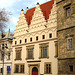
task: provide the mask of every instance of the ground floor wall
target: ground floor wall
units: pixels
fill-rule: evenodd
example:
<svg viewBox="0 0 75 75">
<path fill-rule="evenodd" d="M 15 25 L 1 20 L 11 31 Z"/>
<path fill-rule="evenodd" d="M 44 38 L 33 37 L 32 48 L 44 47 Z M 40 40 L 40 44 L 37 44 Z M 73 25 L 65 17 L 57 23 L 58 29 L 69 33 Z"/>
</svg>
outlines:
<svg viewBox="0 0 75 75">
<path fill-rule="evenodd" d="M 36 60 L 28 60 L 24 62 L 20 61 L 18 63 L 16 62 L 11 66 L 13 66 L 12 69 L 12 75 L 34 75 L 33 73 L 33 69 L 36 68 L 37 68 L 38 72 L 39 73 L 35 75 L 56 75 L 58 74 L 57 70 L 58 72 L 57 63 L 57 59 L 54 59 L 52 60 L 48 58 L 48 59 L 43 58 L 45 59 L 40 60 L 42 59 Z M 15 71 L 15 64 L 24 64 L 25 65 L 24 68 L 24 73 L 17 73 L 13 72 Z M 50 63 L 51 65 L 51 73 L 45 73 L 45 63 Z"/>
<path fill-rule="evenodd" d="M 75 58 L 70 58 L 66 59 L 67 58 L 63 59 L 59 59 L 58 62 L 58 75 L 75 75 Z"/>
</svg>

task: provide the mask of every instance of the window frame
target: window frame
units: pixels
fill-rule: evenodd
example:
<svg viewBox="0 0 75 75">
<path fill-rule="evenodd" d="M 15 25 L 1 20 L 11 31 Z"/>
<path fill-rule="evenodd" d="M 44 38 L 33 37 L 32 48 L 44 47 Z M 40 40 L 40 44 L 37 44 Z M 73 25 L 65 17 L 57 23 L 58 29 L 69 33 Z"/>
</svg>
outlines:
<svg viewBox="0 0 75 75">
<path fill-rule="evenodd" d="M 27 52 L 26 55 L 27 53 L 26 57 L 27 55 L 26 59 L 34 59 L 34 46 L 27 46 L 26 49 Z M 31 56 L 31 54 L 32 54 L 32 55 Z"/>
<path fill-rule="evenodd" d="M 49 36 L 49 38 L 52 38 L 52 33 L 50 33 Z"/>
<path fill-rule="evenodd" d="M 22 40 L 20 40 L 20 45 L 22 42 Z"/>
<path fill-rule="evenodd" d="M 27 39 L 25 39 L 25 43 L 27 43 Z"/>
<path fill-rule="evenodd" d="M 52 74 L 52 63 L 50 62 L 45 62 L 44 65 L 44 74 Z M 47 63 L 48 65 L 48 71 L 47 68 Z M 50 73 L 49 70 L 49 68 L 50 69 Z M 49 67 L 50 64 L 50 68 Z"/>
<path fill-rule="evenodd" d="M 68 18 L 71 16 L 71 4 L 72 3 L 65 5 L 63 7 L 65 11 L 65 17 Z M 68 17 L 67 14 L 67 9 L 70 8 L 70 15 Z"/>
<path fill-rule="evenodd" d="M 73 48 L 73 38 L 72 37 L 68 37 L 67 40 L 67 47 L 68 50 L 72 50 Z M 71 39 L 72 39 L 72 48 L 70 48 L 69 41 L 68 40 Z"/>
<path fill-rule="evenodd" d="M 71 7 L 69 6 L 67 7 L 66 8 L 66 17 L 70 17 L 71 15 Z M 68 12 L 69 12 L 69 13 L 68 14 Z"/>
<path fill-rule="evenodd" d="M 17 48 L 15 49 L 15 60 L 22 60 L 21 56 L 22 56 L 22 48 L 20 47 L 20 48 Z M 19 57 L 17 56 L 20 55 Z M 20 54 L 19 53 L 20 52 Z M 17 55 L 18 54 L 18 55 Z M 19 58 L 20 57 L 20 58 Z"/>
<path fill-rule="evenodd" d="M 49 58 L 49 43 L 43 43 L 42 45 L 41 43 L 39 49 L 40 47 L 40 52 L 39 50 L 40 54 L 40 57 L 38 58 Z M 46 51 L 45 52 L 45 50 L 46 50 Z M 46 55 L 46 56 L 45 57 L 45 55 Z"/>
<path fill-rule="evenodd" d="M 8 59 L 6 60 L 10 60 L 11 59 L 10 56 L 11 58 L 11 53 L 8 53 Z"/>
<path fill-rule="evenodd" d="M 32 42 L 32 36 L 30 39 L 30 42 Z"/>
<path fill-rule="evenodd" d="M 24 73 L 25 67 L 25 65 L 23 64 L 15 64 L 14 67 L 14 73 Z M 17 71 L 16 66 L 18 66 L 18 70 Z M 21 67 L 22 66 L 24 67 Z M 21 70 L 22 70 L 22 71 L 21 72 Z"/>
<path fill-rule="evenodd" d="M 73 65 L 69 65 L 69 70 L 70 72 L 74 72 L 74 66 Z M 72 66 L 72 70 L 71 68 Z"/>
<path fill-rule="evenodd" d="M 38 41 L 38 36 L 36 36 L 36 41 Z"/>
<path fill-rule="evenodd" d="M 45 35 L 42 35 L 42 39 L 45 39 Z"/>
</svg>

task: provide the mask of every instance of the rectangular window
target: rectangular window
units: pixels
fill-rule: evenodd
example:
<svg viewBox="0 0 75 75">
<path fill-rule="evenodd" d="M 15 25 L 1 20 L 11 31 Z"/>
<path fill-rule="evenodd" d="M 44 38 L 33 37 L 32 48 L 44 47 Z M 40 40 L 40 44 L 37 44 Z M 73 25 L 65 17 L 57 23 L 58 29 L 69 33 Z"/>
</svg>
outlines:
<svg viewBox="0 0 75 75">
<path fill-rule="evenodd" d="M 17 41 L 15 41 L 15 46 L 17 43 Z"/>
<path fill-rule="evenodd" d="M 52 73 L 51 72 L 51 63 L 47 62 L 45 64 L 45 69 L 44 67 L 45 73 L 46 74 Z"/>
<path fill-rule="evenodd" d="M 8 60 L 10 60 L 10 53 L 8 53 Z"/>
<path fill-rule="evenodd" d="M 67 17 L 69 17 L 71 13 L 70 12 L 70 7 L 66 8 L 66 13 Z"/>
<path fill-rule="evenodd" d="M 70 72 L 73 72 L 73 65 L 68 66 L 70 67 Z"/>
<path fill-rule="evenodd" d="M 27 59 L 33 59 L 33 51 L 34 47 L 33 46 L 31 47 L 27 47 Z"/>
<path fill-rule="evenodd" d="M 55 57 L 58 57 L 58 41 L 54 41 L 55 43 Z"/>
<path fill-rule="evenodd" d="M 49 36 L 49 38 L 52 38 L 52 33 L 50 33 Z"/>
<path fill-rule="evenodd" d="M 32 40 L 32 38 L 30 38 L 30 43 Z"/>
<path fill-rule="evenodd" d="M 21 60 L 21 50 L 16 50 L 16 60 Z"/>
<path fill-rule="evenodd" d="M 25 39 L 25 44 L 27 41 L 27 39 Z"/>
<path fill-rule="evenodd" d="M 22 40 L 20 40 L 20 45 L 22 42 Z"/>
<path fill-rule="evenodd" d="M 67 41 L 67 48 L 69 49 L 73 49 L 73 47 L 72 38 L 68 38 Z"/>
<path fill-rule="evenodd" d="M 4 44 L 2 44 L 2 49 L 4 49 Z"/>
<path fill-rule="evenodd" d="M 22 64 L 16 64 L 15 67 L 15 73 L 24 73 L 24 65 Z"/>
<path fill-rule="evenodd" d="M 21 60 L 21 54 L 22 48 L 20 47 L 21 48 L 16 48 L 15 50 L 16 56 L 15 60 Z"/>
<path fill-rule="evenodd" d="M 45 35 L 42 35 L 42 39 L 45 39 Z"/>
<path fill-rule="evenodd" d="M 38 40 L 38 36 L 36 36 L 36 40 Z"/>
<path fill-rule="evenodd" d="M 20 72 L 23 73 L 24 73 L 24 65 L 20 65 L 21 69 Z"/>
<path fill-rule="evenodd" d="M 40 56 L 41 58 L 45 58 L 48 57 L 48 44 L 43 44 L 41 45 L 40 46 L 40 54 L 41 52 Z"/>
<path fill-rule="evenodd" d="M 3 70 L 3 69 L 2 67 L 1 70 L 1 74 Z"/>
</svg>

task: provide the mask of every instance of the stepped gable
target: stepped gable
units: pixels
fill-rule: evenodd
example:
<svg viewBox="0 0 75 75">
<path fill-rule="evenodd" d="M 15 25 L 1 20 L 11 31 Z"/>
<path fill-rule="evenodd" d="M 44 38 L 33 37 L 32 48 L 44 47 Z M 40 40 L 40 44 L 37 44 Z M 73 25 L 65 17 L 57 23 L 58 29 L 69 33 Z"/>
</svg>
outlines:
<svg viewBox="0 0 75 75">
<path fill-rule="evenodd" d="M 54 4 L 54 0 L 50 1 L 40 5 L 41 11 L 42 9 L 43 15 L 45 16 L 46 22 L 48 18 L 49 20 L 49 14 L 51 13 L 52 5 Z M 34 13 L 35 9 L 35 7 L 30 9 L 29 9 L 25 15 L 26 19 L 26 20 L 28 23 L 29 26 L 31 23 L 32 17 Z"/>
</svg>

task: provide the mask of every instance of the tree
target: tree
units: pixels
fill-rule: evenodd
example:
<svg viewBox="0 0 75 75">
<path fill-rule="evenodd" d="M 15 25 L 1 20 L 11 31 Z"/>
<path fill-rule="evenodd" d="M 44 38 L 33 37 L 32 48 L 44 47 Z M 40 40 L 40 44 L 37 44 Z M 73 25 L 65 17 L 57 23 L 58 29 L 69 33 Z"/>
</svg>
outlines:
<svg viewBox="0 0 75 75">
<path fill-rule="evenodd" d="M 7 26 L 7 22 L 9 22 L 9 17 L 10 13 L 8 12 L 3 8 L 4 9 L 0 9 L 0 32 L 3 32 L 4 30 Z"/>
</svg>

